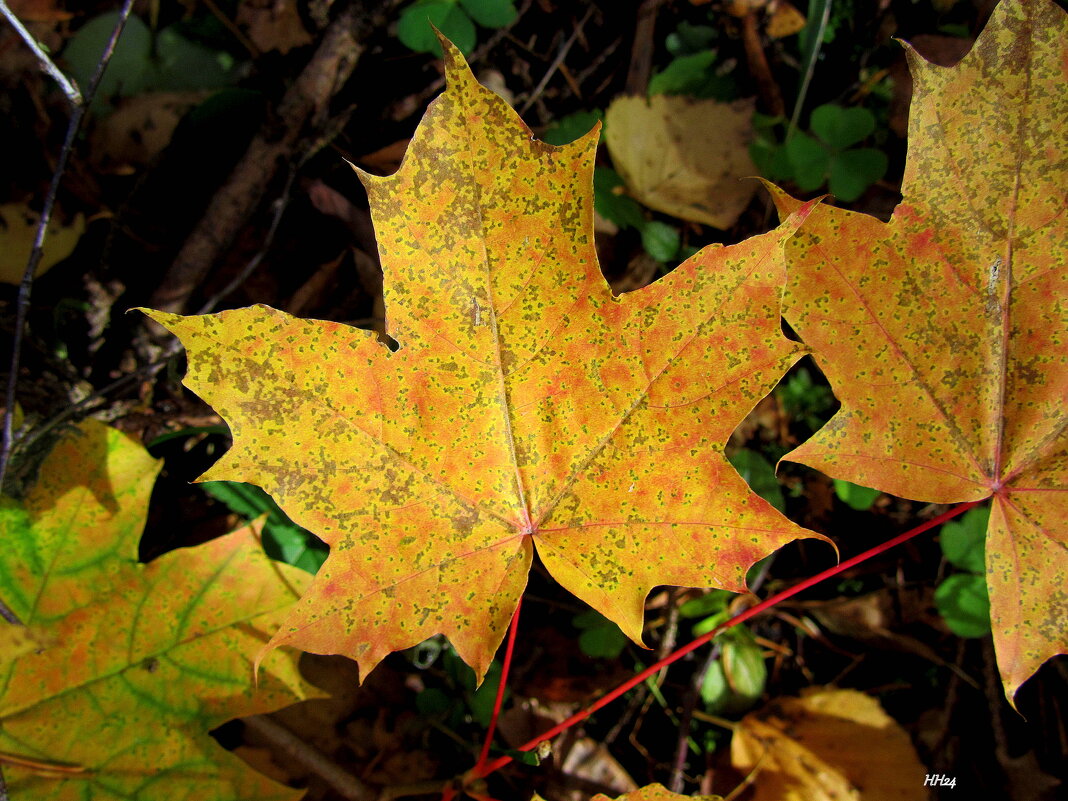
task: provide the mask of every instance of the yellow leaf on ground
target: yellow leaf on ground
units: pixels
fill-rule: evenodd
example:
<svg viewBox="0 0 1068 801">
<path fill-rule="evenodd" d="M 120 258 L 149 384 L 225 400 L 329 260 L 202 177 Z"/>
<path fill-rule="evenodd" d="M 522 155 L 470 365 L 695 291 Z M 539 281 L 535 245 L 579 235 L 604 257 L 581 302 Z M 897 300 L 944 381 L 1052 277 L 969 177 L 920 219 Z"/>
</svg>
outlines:
<svg viewBox="0 0 1068 801">
<path fill-rule="evenodd" d="M 0 206 L 0 282 L 17 285 L 22 281 L 40 220 L 40 214 L 29 209 L 25 203 L 7 203 Z M 85 217 L 78 213 L 69 223 L 63 224 L 54 217 L 49 224 L 42 248 L 42 255 L 34 275 L 40 276 L 57 263 L 71 255 L 85 229 Z"/>
<path fill-rule="evenodd" d="M 25 638 L 0 637 L 0 751 L 23 760 L 3 767 L 12 801 L 116 801 L 120 799 L 194 798 L 200 801 L 259 801 L 296 798 L 300 794 L 255 772 L 212 739 L 207 732 L 231 718 L 269 711 L 306 696 L 293 653 L 276 652 L 265 665 L 258 693 L 251 686 L 251 660 L 309 577 L 302 571 L 269 561 L 258 540 L 258 528 L 248 527 L 195 548 L 173 551 L 145 566 L 136 560 L 149 497 L 160 464 L 128 436 L 90 419 L 63 438 L 41 466 L 38 480 L 21 503 L 4 497 L 0 503 L 0 597 L 26 626 L 2 626 L 25 632 Z"/>
<path fill-rule="evenodd" d="M 875 699 L 854 690 L 819 689 L 799 698 L 781 698 L 740 721 L 731 740 L 731 763 L 745 774 L 755 770 L 753 801 L 922 801 L 927 798 L 924 782 L 926 774 L 905 731 L 881 707 Z"/>
<path fill-rule="evenodd" d="M 750 99 L 729 103 L 655 94 L 652 98 L 624 97 L 614 100 L 607 110 L 605 119 L 606 143 L 615 165 L 633 196 L 646 206 L 682 219 L 724 229 L 731 228 L 757 191 L 757 181 L 749 180 L 759 172 L 750 159 L 748 148 L 753 136 L 751 122 L 754 106 Z"/>
<path fill-rule="evenodd" d="M 1019 686 L 1053 655 L 1068 651 L 1068 300 L 1068 124 L 1068 15 L 1049 0 L 1002 0 L 969 55 L 952 68 L 937 67 L 908 51 L 916 87 L 910 116 L 909 155 L 901 202 L 888 224 L 865 215 L 823 206 L 815 210 L 788 249 L 790 279 L 783 315 L 813 351 L 843 406 L 825 427 L 786 457 L 838 478 L 916 500 L 948 504 L 994 497 L 985 550 L 994 644 L 1006 694 L 1011 702 Z M 781 194 L 776 200 L 785 214 L 799 206 Z"/>
</svg>

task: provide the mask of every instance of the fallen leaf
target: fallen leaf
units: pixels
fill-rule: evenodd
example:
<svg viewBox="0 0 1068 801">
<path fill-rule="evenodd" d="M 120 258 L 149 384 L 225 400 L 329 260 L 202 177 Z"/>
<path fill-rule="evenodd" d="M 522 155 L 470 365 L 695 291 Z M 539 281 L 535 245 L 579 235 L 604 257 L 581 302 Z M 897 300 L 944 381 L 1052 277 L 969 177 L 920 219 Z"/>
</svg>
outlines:
<svg viewBox="0 0 1068 801">
<path fill-rule="evenodd" d="M 0 282 L 16 285 L 20 283 L 26 268 L 40 220 L 40 214 L 32 210 L 24 203 L 15 203 L 0 204 Z M 85 229 L 85 217 L 77 213 L 66 225 L 52 216 L 42 247 L 42 255 L 34 275 L 39 277 L 53 266 L 71 255 Z"/>
<path fill-rule="evenodd" d="M 694 100 L 679 96 L 655 95 L 649 98 L 625 97 L 614 100 L 606 112 L 606 143 L 614 163 L 634 197 L 650 208 L 687 220 L 723 229 L 730 228 L 747 206 L 757 188 L 756 180 L 742 180 L 759 174 L 749 155 L 749 144 L 753 137 L 751 125 L 754 104 L 751 99 L 725 103 L 713 100 Z"/>
<path fill-rule="evenodd" d="M 0 596 L 26 626 L 4 626 L 22 631 L 39 646 L 30 650 L 4 637 L 0 648 L 0 750 L 29 762 L 3 766 L 11 799 L 124 799 L 158 797 L 227 801 L 297 798 L 301 794 L 257 774 L 210 738 L 208 731 L 231 718 L 268 711 L 306 696 L 293 653 L 273 653 L 255 694 L 251 685 L 251 659 L 302 585 L 306 574 L 265 558 L 255 528 L 248 527 L 198 547 L 169 553 L 145 566 L 137 562 L 138 544 L 152 487 L 161 465 L 128 436 L 89 419 L 63 438 L 42 465 L 39 480 L 21 503 L 4 497 L 0 503 L 0 529 L 6 546 L 0 552 Z"/>
<path fill-rule="evenodd" d="M 353 657 L 365 676 L 385 655 L 444 632 L 481 681 L 524 589 L 535 546 L 551 575 L 641 643 L 644 598 L 656 585 L 715 586 L 744 592 L 747 566 L 791 540 L 814 535 L 785 519 L 750 491 L 722 454 L 729 434 L 803 351 L 780 333 L 781 248 L 808 208 L 774 231 L 735 246 L 707 248 L 650 287 L 614 298 L 599 269 L 594 246 L 592 184 L 596 132 L 561 148 L 540 142 L 499 97 L 477 83 L 456 49 L 446 43 L 449 89 L 429 107 L 399 173 L 385 178 L 360 173 L 370 199 L 384 271 L 388 333 L 400 346 L 394 353 L 369 332 L 330 322 L 302 320 L 263 306 L 192 317 L 145 311 L 181 338 L 190 356 L 186 384 L 215 408 L 234 431 L 234 447 L 201 478 L 258 483 L 298 523 L 329 543 L 332 551 L 300 605 L 270 642 Z"/>
<path fill-rule="evenodd" d="M 91 157 L 97 169 L 108 173 L 131 174 L 135 168 L 148 166 L 170 143 L 173 133 L 185 115 L 213 94 L 210 90 L 179 92 L 151 92 L 123 98 L 117 102 L 115 110 L 95 123 L 91 137 Z"/>
<path fill-rule="evenodd" d="M 236 12 L 236 24 L 246 31 L 250 40 L 262 52 L 276 51 L 282 55 L 295 48 L 312 44 L 313 38 L 304 26 L 298 10 L 296 0 L 242 0 Z"/>
<path fill-rule="evenodd" d="M 843 407 L 812 439 L 785 456 L 840 479 L 925 502 L 954 503 L 993 497 L 985 554 L 995 646 L 1005 691 L 1011 701 L 1020 685 L 1047 659 L 1068 649 L 1068 479 L 1064 468 L 1068 454 L 1068 248 L 1068 216 L 1065 212 L 1068 141 L 1068 15 L 1048 0 L 1004 0 L 969 55 L 954 68 L 938 68 L 909 53 L 916 85 L 910 125 L 910 149 L 901 202 L 888 224 L 867 216 L 828 207 L 817 208 L 788 248 L 790 278 L 783 315 L 811 347 Z M 776 199 L 785 214 L 798 206 L 781 194 Z"/>
<path fill-rule="evenodd" d="M 746 716 L 737 725 L 731 741 L 731 765 L 745 773 L 756 771 L 752 801 L 902 801 L 927 799 L 924 783 L 926 772 L 916 754 L 907 733 L 882 709 L 877 700 L 857 691 L 817 688 L 800 698 L 780 698 L 759 711 Z"/>
<path fill-rule="evenodd" d="M 777 2 L 771 10 L 767 19 L 766 28 L 767 35 L 771 38 L 784 38 L 798 33 L 805 28 L 807 21 L 806 17 L 794 6 L 787 2 Z"/>
</svg>

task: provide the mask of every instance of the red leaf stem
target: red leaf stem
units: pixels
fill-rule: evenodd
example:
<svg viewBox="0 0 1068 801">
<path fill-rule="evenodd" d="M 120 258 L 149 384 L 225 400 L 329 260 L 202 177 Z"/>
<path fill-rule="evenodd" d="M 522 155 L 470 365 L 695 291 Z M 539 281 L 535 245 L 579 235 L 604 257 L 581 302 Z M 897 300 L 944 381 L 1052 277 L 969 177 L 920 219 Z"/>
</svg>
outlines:
<svg viewBox="0 0 1068 801">
<path fill-rule="evenodd" d="M 932 519 L 873 548 L 819 573 L 745 610 L 714 629 L 699 637 L 643 670 L 590 705 L 528 742 L 518 747 L 518 751 L 529 751 L 586 718 L 663 668 L 710 641 L 720 633 L 747 620 L 789 598 L 815 585 L 902 543 L 960 514 L 987 499 L 981 499 L 958 505 Z M 513 761 L 513 756 L 504 755 L 487 764 L 480 763 L 467 774 L 466 781 L 485 777 Z"/>
</svg>

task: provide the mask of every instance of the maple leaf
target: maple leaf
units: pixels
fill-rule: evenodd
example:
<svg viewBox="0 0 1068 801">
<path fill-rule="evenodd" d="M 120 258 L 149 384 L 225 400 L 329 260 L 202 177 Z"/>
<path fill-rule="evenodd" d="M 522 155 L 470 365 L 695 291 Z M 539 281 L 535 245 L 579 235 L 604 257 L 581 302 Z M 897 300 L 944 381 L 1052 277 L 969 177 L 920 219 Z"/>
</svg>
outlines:
<svg viewBox="0 0 1068 801">
<path fill-rule="evenodd" d="M 254 656 L 309 577 L 301 571 L 271 562 L 263 553 L 256 530 L 250 526 L 196 548 L 171 552 L 144 566 L 136 560 L 151 489 L 161 465 L 130 437 L 89 419 L 63 438 L 42 465 L 39 480 L 21 503 L 4 497 L 0 510 L 0 595 L 25 626 L 4 625 L 0 646 L 0 745 L 8 789 L 14 800 L 191 798 L 200 801 L 295 799 L 301 795 L 255 772 L 211 738 L 207 732 L 231 718 L 272 710 L 306 697 L 293 653 L 272 653 L 258 692 L 251 690 L 250 667 Z"/>
<path fill-rule="evenodd" d="M 781 336 L 778 315 L 784 241 L 809 211 L 805 208 L 779 229 L 730 248 L 709 247 L 649 288 L 614 298 L 598 268 L 593 232 L 592 179 L 597 130 L 565 147 L 540 143 L 502 99 L 477 83 L 457 50 L 446 42 L 448 90 L 429 107 L 399 171 L 386 179 L 361 173 L 371 204 L 383 264 L 388 330 L 400 347 L 393 353 L 369 332 L 330 322 L 300 320 L 263 306 L 192 317 L 145 311 L 179 337 L 190 355 L 186 384 L 215 408 L 233 429 L 234 447 L 201 478 L 254 482 L 273 496 L 289 517 L 330 544 L 330 555 L 301 602 L 271 643 L 355 657 L 364 676 L 387 654 L 442 632 L 482 678 L 526 585 L 534 548 L 553 577 L 640 643 L 645 597 L 655 585 L 715 586 L 743 592 L 747 567 L 791 539 L 814 535 L 786 520 L 749 489 L 723 456 L 722 443 L 804 349 Z"/>
<path fill-rule="evenodd" d="M 854 690 L 811 686 L 800 698 L 787 697 L 775 699 L 762 709 L 749 714 L 737 723 L 730 745 L 731 765 L 741 773 L 755 778 L 752 801 L 840 801 L 844 799 L 872 801 L 913 798 L 922 793 L 926 773 L 905 730 L 885 712 L 876 699 Z"/>
<path fill-rule="evenodd" d="M 994 497 L 985 550 L 994 640 L 1005 690 L 1011 702 L 1019 686 L 1048 658 L 1068 649 L 1068 479 L 1064 468 L 1068 454 L 1068 263 L 1065 191 L 1068 180 L 1068 15 L 1047 0 L 1004 0 L 969 55 L 954 68 L 940 68 L 907 51 L 916 87 L 911 111 L 909 156 L 901 202 L 887 224 L 861 214 L 825 207 L 816 209 L 787 249 L 790 276 L 783 313 L 813 351 L 843 406 L 825 427 L 786 457 L 842 479 L 920 501 L 951 503 Z M 780 194 L 776 201 L 785 213 L 798 204 Z"/>
</svg>

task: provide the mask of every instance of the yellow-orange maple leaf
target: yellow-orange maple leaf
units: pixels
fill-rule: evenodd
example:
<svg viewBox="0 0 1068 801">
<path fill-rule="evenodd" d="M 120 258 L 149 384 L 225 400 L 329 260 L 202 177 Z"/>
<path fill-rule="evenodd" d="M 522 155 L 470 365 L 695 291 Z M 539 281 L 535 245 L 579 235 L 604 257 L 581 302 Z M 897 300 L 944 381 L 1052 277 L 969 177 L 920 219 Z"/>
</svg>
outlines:
<svg viewBox="0 0 1068 801">
<path fill-rule="evenodd" d="M 815 436 L 786 457 L 841 478 L 909 498 L 944 503 L 993 498 L 986 553 L 994 642 L 1008 698 L 1049 657 L 1068 650 L 1068 413 L 1068 206 L 1068 15 L 1047 0 L 1003 0 L 970 54 L 955 68 L 940 68 L 908 51 L 915 84 L 903 200 L 887 224 L 867 216 L 826 207 L 817 208 L 787 249 L 790 278 L 783 313 L 810 346 L 843 405 L 839 413 Z M 790 212 L 797 203 L 779 195 L 780 209 Z"/>
<path fill-rule="evenodd" d="M 804 349 L 782 337 L 779 325 L 783 243 L 808 211 L 803 209 L 779 229 L 736 246 L 706 249 L 650 288 L 614 298 L 599 270 L 593 239 L 592 176 L 597 132 L 561 148 L 539 142 L 503 100 L 477 83 L 457 50 L 445 42 L 449 89 L 429 107 L 398 173 L 386 178 L 360 174 L 369 195 L 383 263 L 388 330 L 400 348 L 392 353 L 369 332 L 334 323 L 301 320 L 263 306 L 196 317 L 147 312 L 181 338 L 189 353 L 187 385 L 215 407 L 233 429 L 234 447 L 202 478 L 247 481 L 268 490 L 293 520 L 322 537 L 332 547 L 329 557 L 295 611 L 271 642 L 357 658 L 364 676 L 387 654 L 443 632 L 481 677 L 492 659 L 526 583 L 534 548 L 554 578 L 641 642 L 644 599 L 654 585 L 718 586 L 741 592 L 747 567 L 786 542 L 812 534 L 788 521 L 751 491 L 723 457 L 722 443 Z"/>
</svg>

